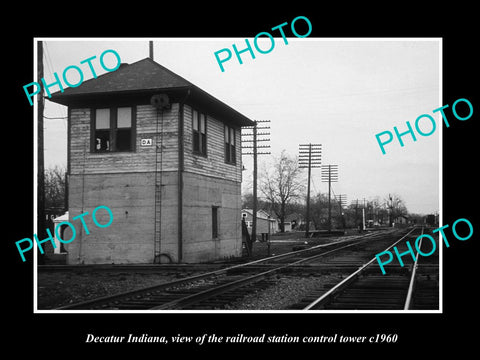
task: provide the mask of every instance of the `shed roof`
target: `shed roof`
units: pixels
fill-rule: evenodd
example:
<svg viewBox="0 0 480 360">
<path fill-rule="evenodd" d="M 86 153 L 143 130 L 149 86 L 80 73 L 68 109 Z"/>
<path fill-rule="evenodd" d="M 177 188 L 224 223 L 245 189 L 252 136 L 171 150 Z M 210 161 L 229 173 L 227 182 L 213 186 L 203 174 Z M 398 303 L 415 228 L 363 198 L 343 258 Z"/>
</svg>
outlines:
<svg viewBox="0 0 480 360">
<path fill-rule="evenodd" d="M 58 222 L 59 223 L 64 221 L 68 221 L 69 219 L 69 213 L 67 210 L 64 214 L 57 217 L 52 220 L 56 223 Z"/>
<path fill-rule="evenodd" d="M 213 116 L 218 116 L 241 126 L 251 126 L 255 123 L 248 118 L 187 80 L 149 58 L 146 58 L 131 64 L 123 64 L 116 70 L 85 81 L 77 87 L 66 87 L 63 92 L 59 91 L 52 94 L 50 100 L 57 103 L 65 105 L 85 104 L 90 101 L 104 99 L 113 99 L 111 97 L 139 95 L 150 96 L 157 93 L 166 93 L 178 97 L 185 97 L 178 94 L 189 94 L 187 103 L 201 106 L 211 111 Z"/>
<path fill-rule="evenodd" d="M 257 219 L 261 219 L 273 221 L 276 221 L 274 217 L 270 216 L 270 218 L 267 212 L 263 210 L 258 210 L 257 213 Z M 246 213 L 253 217 L 253 210 L 251 209 L 244 208 L 243 210 L 242 208 L 242 212 Z"/>
</svg>

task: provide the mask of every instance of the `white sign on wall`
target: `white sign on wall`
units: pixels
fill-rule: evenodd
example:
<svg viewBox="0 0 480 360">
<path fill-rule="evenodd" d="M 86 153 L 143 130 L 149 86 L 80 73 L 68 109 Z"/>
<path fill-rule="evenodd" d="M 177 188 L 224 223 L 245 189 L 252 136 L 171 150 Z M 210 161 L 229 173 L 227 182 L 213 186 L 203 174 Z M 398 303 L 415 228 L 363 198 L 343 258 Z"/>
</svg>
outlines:
<svg viewBox="0 0 480 360">
<path fill-rule="evenodd" d="M 153 144 L 153 139 L 149 138 L 145 138 L 147 139 L 141 139 L 140 145 L 143 146 L 152 146 Z"/>
</svg>

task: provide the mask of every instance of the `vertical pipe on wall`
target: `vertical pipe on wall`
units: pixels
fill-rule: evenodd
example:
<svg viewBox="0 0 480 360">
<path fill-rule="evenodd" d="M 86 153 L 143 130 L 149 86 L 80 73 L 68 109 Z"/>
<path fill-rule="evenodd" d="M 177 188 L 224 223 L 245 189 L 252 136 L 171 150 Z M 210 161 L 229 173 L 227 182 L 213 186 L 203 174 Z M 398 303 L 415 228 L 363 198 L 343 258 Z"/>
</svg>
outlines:
<svg viewBox="0 0 480 360">
<path fill-rule="evenodd" d="M 179 103 L 178 128 L 178 216 L 177 220 L 178 226 L 177 234 L 178 236 L 178 262 L 181 263 L 183 259 L 183 182 L 184 160 L 184 105 L 187 99 L 190 95 L 190 89 L 187 89 L 187 92 L 183 100 Z"/>
<path fill-rule="evenodd" d="M 154 206 L 154 263 L 160 262 L 161 248 L 161 242 L 162 238 L 161 231 L 162 221 L 161 217 L 162 213 L 162 179 L 163 171 L 162 167 L 163 163 L 163 109 L 156 108 L 156 122 L 155 145 L 155 162 L 154 189 L 155 193 Z M 159 133 L 159 123 L 162 125 Z M 160 141 L 158 140 L 160 135 Z M 161 119 L 159 116 L 160 113 Z"/>
</svg>

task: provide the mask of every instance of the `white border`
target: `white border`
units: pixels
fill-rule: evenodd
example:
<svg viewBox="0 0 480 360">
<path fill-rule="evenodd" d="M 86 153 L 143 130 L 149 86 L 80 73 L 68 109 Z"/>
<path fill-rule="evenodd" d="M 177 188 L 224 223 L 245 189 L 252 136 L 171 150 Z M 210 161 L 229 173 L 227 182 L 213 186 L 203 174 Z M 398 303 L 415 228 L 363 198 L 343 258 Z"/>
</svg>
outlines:
<svg viewBox="0 0 480 360">
<path fill-rule="evenodd" d="M 34 299 L 33 304 L 33 312 L 41 314 L 106 314 L 133 314 L 207 314 L 291 314 L 363 314 L 367 313 L 380 314 L 443 314 L 443 249 L 439 238 L 439 310 L 307 310 L 187 310 L 38 310 L 38 302 L 37 251 L 33 251 L 33 288 Z M 405 38 L 338 38 L 334 37 L 326 38 L 293 38 L 287 37 L 289 41 L 354 41 L 358 42 L 369 41 L 439 41 L 439 107 L 443 105 L 443 38 L 439 37 Z M 34 57 L 33 61 L 34 67 L 33 71 L 34 79 L 37 79 L 37 41 L 151 41 L 190 41 L 213 40 L 237 40 L 242 38 L 85 38 L 39 37 L 33 39 Z M 38 121 L 37 110 L 37 95 L 34 95 L 34 132 L 34 175 L 33 203 L 34 233 L 37 234 L 37 193 L 38 151 L 38 134 L 37 125 Z M 443 126 L 439 126 L 440 130 L 439 135 L 439 227 L 443 226 L 443 198 L 442 194 L 443 186 L 443 162 Z"/>
</svg>

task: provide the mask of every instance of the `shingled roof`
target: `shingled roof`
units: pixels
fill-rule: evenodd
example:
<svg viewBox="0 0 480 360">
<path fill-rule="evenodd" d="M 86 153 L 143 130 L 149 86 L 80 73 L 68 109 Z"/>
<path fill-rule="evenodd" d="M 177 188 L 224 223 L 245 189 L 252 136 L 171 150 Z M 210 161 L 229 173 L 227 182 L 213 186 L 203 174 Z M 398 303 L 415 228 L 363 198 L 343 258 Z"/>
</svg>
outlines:
<svg viewBox="0 0 480 360">
<path fill-rule="evenodd" d="M 228 121 L 241 126 L 253 126 L 253 121 L 175 73 L 149 58 L 146 58 L 131 64 L 123 64 L 116 70 L 88 80 L 83 82 L 80 86 L 65 88 L 63 92 L 59 91 L 52 94 L 50 100 L 57 103 L 69 106 L 70 105 L 87 104 L 94 99 L 98 101 L 103 98 L 122 97 L 138 95 L 150 96 L 157 93 L 177 94 L 189 94 L 187 103 L 199 104 L 206 109 L 210 110 L 213 116 L 217 115 Z"/>
</svg>

